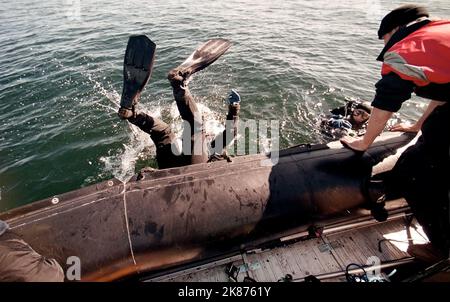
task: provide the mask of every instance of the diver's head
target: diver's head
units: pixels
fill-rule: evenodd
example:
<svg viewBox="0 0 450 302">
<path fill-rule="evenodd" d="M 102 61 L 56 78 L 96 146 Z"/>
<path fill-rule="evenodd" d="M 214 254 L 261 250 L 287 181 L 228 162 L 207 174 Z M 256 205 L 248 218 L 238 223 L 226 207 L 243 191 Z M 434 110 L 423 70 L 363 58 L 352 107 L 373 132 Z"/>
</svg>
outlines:
<svg viewBox="0 0 450 302">
<path fill-rule="evenodd" d="M 357 103 L 352 111 L 351 115 L 351 119 L 353 123 L 354 124 L 362 126 L 366 121 L 367 122 L 370 117 L 371 112 L 372 108 L 368 102 L 361 102 Z"/>
<path fill-rule="evenodd" d="M 420 19 L 429 17 L 428 10 L 423 6 L 418 5 L 414 4 L 406 4 L 408 5 L 403 5 L 393 10 L 385 16 L 382 20 L 378 31 L 378 35 L 379 39 L 383 39 L 385 44 L 386 44 L 399 28 L 406 26 L 411 23 Z"/>
</svg>

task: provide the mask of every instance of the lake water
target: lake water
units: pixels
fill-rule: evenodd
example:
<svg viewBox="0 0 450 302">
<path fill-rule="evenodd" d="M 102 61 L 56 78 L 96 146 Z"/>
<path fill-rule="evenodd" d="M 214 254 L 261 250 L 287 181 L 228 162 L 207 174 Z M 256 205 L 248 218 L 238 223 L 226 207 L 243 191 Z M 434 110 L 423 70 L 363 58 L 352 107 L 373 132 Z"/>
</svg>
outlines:
<svg viewBox="0 0 450 302">
<path fill-rule="evenodd" d="M 122 62 L 128 36 L 132 34 L 147 34 L 157 45 L 157 57 L 151 81 L 142 95 L 141 108 L 170 122 L 179 122 L 170 87 L 166 79 L 167 72 L 181 62 L 201 43 L 211 38 L 222 37 L 231 40 L 234 46 L 214 64 L 197 75 L 191 84 L 191 89 L 208 118 L 221 122 L 225 119 L 227 94 L 232 87 L 242 95 L 242 119 L 280 120 L 281 147 L 302 143 L 323 141 L 316 127 L 319 116 L 335 106 L 343 104 L 345 96 L 371 100 L 374 94 L 374 84 L 379 77 L 380 63 L 374 60 L 383 46 L 376 34 L 381 17 L 404 1 L 292 1 L 229 0 L 225 1 L 158 1 L 140 0 L 130 1 L 28 0 L 10 1 L 0 0 L 0 14 L 0 148 L 0 212 L 15 207 L 114 177 L 126 178 L 141 167 L 154 164 L 154 149 L 148 136 L 118 119 L 116 113 L 122 87 Z M 420 116 L 427 102 L 414 97 L 398 114 L 400 119 L 415 120 Z M 428 6 L 432 16 L 448 18 L 450 14 L 449 0 L 420 1 Z"/>
</svg>

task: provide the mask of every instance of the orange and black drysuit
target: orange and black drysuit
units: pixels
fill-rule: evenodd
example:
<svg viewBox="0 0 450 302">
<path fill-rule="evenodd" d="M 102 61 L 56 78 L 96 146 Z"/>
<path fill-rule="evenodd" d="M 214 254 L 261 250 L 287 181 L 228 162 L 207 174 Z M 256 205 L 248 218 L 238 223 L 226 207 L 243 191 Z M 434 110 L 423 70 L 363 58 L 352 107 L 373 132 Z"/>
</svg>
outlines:
<svg viewBox="0 0 450 302">
<path fill-rule="evenodd" d="M 439 101 L 450 101 L 450 21 L 435 21 L 425 20 L 399 30 L 393 35 L 377 59 L 383 62 L 382 71 L 382 78 L 376 85 L 376 95 L 372 105 L 377 108 L 393 112 L 400 109 L 402 102 L 409 99 L 413 92 L 422 97 Z"/>
<path fill-rule="evenodd" d="M 377 59 L 383 62 L 382 71 L 382 78 L 376 85 L 376 95 L 372 103 L 374 107 L 384 110 L 394 112 L 400 109 L 402 103 L 410 98 L 413 92 L 422 97 L 437 101 L 447 102 L 433 111 L 422 125 L 422 134 L 415 145 L 407 149 L 399 159 L 396 165 L 386 179 L 387 196 L 405 197 L 418 220 L 423 227 L 433 245 L 448 255 L 450 230 L 449 219 L 449 186 L 450 118 L 449 102 L 450 98 L 450 21 L 431 21 L 427 19 L 409 26 L 400 28 L 391 38 Z"/>
</svg>

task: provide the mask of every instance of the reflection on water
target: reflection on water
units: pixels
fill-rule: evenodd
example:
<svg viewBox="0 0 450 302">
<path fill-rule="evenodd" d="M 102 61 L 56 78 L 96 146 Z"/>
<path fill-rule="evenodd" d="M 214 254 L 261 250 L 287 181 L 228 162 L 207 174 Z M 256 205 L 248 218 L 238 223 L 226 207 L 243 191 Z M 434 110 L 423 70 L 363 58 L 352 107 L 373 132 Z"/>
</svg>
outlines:
<svg viewBox="0 0 450 302">
<path fill-rule="evenodd" d="M 154 164 L 154 149 L 148 136 L 117 118 L 116 111 L 122 87 L 122 61 L 129 34 L 147 34 L 158 45 L 155 67 L 152 78 L 141 99 L 141 107 L 177 126 L 179 119 L 174 111 L 172 92 L 166 78 L 167 71 L 183 61 L 195 47 L 209 38 L 222 37 L 232 40 L 233 46 L 221 59 L 198 75 L 191 84 L 192 91 L 210 119 L 217 121 L 214 131 L 218 131 L 225 118 L 227 93 L 233 87 L 242 95 L 242 119 L 280 120 L 281 147 L 306 142 L 316 142 L 322 140 L 316 126 L 319 115 L 342 103 L 346 96 L 370 100 L 373 95 L 373 86 L 379 76 L 379 64 L 375 59 L 382 46 L 376 35 L 378 23 L 383 14 L 403 1 L 367 1 L 347 0 L 336 2 L 324 1 L 264 1 L 250 0 L 210 1 L 156 1 L 140 0 L 128 1 L 106 0 L 98 1 L 20 0 L 1 2 L 0 15 L 3 24 L 0 30 L 0 188 L 1 192 L 0 211 L 107 179 L 114 175 L 125 181 L 137 168 Z M 423 110 L 424 102 L 416 98 L 402 108 L 400 118 L 412 120 L 418 118 Z M 447 18 L 450 11 L 447 0 L 425 1 L 434 15 Z"/>
</svg>

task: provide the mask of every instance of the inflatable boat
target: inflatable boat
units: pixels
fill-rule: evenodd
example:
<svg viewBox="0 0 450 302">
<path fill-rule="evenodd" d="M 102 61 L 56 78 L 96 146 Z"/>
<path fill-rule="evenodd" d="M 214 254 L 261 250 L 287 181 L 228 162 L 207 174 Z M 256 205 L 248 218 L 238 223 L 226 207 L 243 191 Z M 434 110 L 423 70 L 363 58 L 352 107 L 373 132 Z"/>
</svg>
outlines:
<svg viewBox="0 0 450 302">
<path fill-rule="evenodd" d="M 374 166 L 384 165 L 385 170 L 392 168 L 392 162 L 385 163 L 388 157 L 398 155 L 399 150 L 410 142 L 412 136 L 404 134 L 384 133 L 365 154 L 357 154 L 336 142 L 325 145 L 302 145 L 280 150 L 277 165 L 266 165 L 274 154 L 263 154 L 234 157 L 231 161 L 222 161 L 140 173 L 125 184 L 115 179 L 49 198 L 0 214 L 0 219 L 7 221 L 13 231 L 26 240 L 36 251 L 45 256 L 54 258 L 64 267 L 69 257 L 76 256 L 81 260 L 81 280 L 104 281 L 117 280 L 144 274 L 159 273 L 181 266 L 236 253 L 250 246 L 267 242 L 278 236 L 290 234 L 309 227 L 327 219 L 365 207 L 372 202 L 367 187 Z"/>
</svg>

